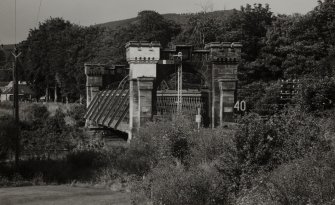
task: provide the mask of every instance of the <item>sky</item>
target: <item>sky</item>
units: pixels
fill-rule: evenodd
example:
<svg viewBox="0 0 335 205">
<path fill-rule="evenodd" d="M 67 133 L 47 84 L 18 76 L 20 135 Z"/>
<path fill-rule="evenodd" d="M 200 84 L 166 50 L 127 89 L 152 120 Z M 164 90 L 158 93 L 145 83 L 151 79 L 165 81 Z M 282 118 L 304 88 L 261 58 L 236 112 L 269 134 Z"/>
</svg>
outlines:
<svg viewBox="0 0 335 205">
<path fill-rule="evenodd" d="M 146 10 L 154 10 L 162 14 L 169 13 L 187 13 L 200 11 L 204 8 L 211 10 L 239 9 L 241 5 L 260 3 L 264 4 L 269 3 L 271 10 L 275 13 L 289 14 L 296 13 L 306 13 L 314 8 L 317 4 L 317 0 L 16 0 L 16 39 L 15 36 L 15 0 L 0 0 L 0 44 L 8 44 L 22 41 L 27 38 L 30 29 L 38 26 L 38 22 L 41 22 L 51 17 L 61 17 L 74 23 L 86 26 L 118 20 L 135 17 L 139 11 Z"/>
</svg>

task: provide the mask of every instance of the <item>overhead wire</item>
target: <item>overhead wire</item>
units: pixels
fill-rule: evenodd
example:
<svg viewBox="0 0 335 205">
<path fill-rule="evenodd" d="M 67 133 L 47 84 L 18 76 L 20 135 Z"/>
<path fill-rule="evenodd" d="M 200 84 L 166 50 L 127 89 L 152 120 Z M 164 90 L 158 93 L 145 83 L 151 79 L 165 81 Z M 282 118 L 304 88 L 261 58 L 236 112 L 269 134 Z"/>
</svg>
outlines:
<svg viewBox="0 0 335 205">
<path fill-rule="evenodd" d="M 16 44 L 14 44 L 16 47 L 17 42 L 16 38 L 17 40 L 17 30 L 16 32 L 17 27 L 16 22 L 17 24 L 17 18 L 16 20 L 17 16 L 16 11 L 17 13 L 16 9 L 17 5 L 17 1 L 15 0 L 14 16 L 15 17 L 14 20 L 14 39 L 15 37 L 14 43 Z"/>
<path fill-rule="evenodd" d="M 40 15 L 42 3 L 43 0 L 40 0 L 39 4 L 38 11 L 36 19 L 36 27 L 38 27 L 38 26 Z"/>
</svg>

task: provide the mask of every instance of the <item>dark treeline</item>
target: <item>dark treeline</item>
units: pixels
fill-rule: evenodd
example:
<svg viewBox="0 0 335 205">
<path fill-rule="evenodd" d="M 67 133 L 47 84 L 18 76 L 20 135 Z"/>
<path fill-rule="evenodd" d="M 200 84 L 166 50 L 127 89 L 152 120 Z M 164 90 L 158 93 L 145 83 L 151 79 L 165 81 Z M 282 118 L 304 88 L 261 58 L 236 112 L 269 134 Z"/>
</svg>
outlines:
<svg viewBox="0 0 335 205">
<path fill-rule="evenodd" d="M 305 78 L 321 81 L 325 76 L 334 77 L 335 13 L 335 2 L 331 0 L 319 1 L 316 8 L 304 15 L 299 14 L 287 15 L 274 15 L 269 6 L 259 4 L 242 6 L 240 10 L 229 11 L 229 15 L 220 15 L 216 12 L 200 12 L 190 16 L 186 25 L 181 25 L 177 21 L 167 20 L 161 15 L 153 11 L 140 11 L 135 21 L 128 25 L 121 26 L 116 29 L 100 26 L 81 27 L 59 18 L 52 18 L 44 22 L 37 28 L 31 30 L 27 40 L 21 43 L 21 48 L 23 52 L 22 66 L 24 71 L 24 77 L 37 91 L 40 96 L 44 95 L 46 87 L 60 87 L 62 96 L 74 100 L 85 94 L 85 79 L 83 66 L 84 62 L 109 63 L 125 63 L 125 43 L 131 40 L 137 40 L 160 41 L 164 47 L 170 42 L 188 44 L 192 44 L 200 48 L 209 42 L 218 41 L 240 41 L 244 44 L 242 56 L 243 60 L 240 66 L 239 78 L 243 87 L 256 89 L 261 93 L 266 93 L 266 87 L 273 86 L 278 79 Z"/>
</svg>

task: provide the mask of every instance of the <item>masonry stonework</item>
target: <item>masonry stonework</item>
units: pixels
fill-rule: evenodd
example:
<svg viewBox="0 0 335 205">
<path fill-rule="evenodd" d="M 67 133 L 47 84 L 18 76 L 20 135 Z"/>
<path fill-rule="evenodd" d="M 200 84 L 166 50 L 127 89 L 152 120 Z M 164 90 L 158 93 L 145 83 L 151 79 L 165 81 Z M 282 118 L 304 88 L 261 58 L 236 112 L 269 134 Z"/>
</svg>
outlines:
<svg viewBox="0 0 335 205">
<path fill-rule="evenodd" d="M 129 64 L 130 93 L 129 100 L 130 98 L 129 117 L 129 121 L 130 135 L 137 132 L 140 126 L 146 122 L 152 120 L 153 114 L 153 83 L 157 76 L 157 63 L 160 58 L 160 50 L 161 44 L 152 42 L 151 43 L 145 42 L 129 42 L 126 46 L 126 54 L 127 60 Z"/>
</svg>

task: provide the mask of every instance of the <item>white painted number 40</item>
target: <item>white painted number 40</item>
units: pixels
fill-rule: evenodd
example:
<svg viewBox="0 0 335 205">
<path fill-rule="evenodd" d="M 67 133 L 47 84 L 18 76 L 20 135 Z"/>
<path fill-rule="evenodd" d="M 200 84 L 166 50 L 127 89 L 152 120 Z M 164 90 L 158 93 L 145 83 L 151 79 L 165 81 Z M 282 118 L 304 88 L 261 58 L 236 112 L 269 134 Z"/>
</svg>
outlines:
<svg viewBox="0 0 335 205">
<path fill-rule="evenodd" d="M 234 106 L 235 109 L 237 109 L 237 111 L 242 111 L 242 112 L 246 111 L 246 103 L 243 99 L 242 101 L 237 101 L 235 105 Z"/>
</svg>

